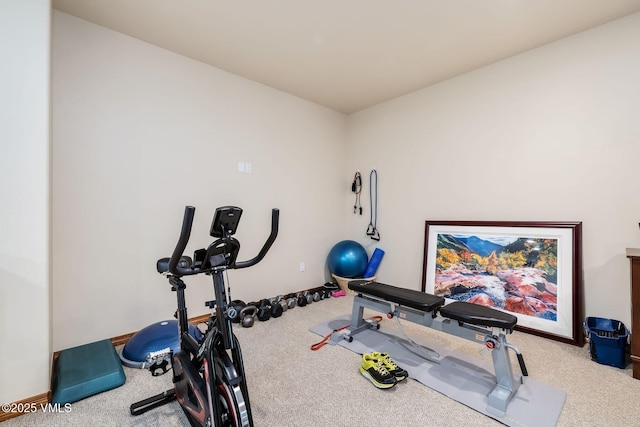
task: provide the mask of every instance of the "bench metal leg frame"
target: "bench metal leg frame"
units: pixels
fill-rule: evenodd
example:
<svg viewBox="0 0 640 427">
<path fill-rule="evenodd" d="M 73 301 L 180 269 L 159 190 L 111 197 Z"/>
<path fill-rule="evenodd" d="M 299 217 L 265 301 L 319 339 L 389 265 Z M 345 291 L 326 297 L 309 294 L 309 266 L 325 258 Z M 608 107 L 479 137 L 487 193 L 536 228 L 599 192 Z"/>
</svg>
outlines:
<svg viewBox="0 0 640 427">
<path fill-rule="evenodd" d="M 377 326 L 376 322 L 369 322 L 363 318 L 364 310 L 366 308 L 382 313 L 389 314 L 411 322 L 437 330 L 475 342 L 483 343 L 491 350 L 493 363 L 497 384 L 488 396 L 488 411 L 496 415 L 504 415 L 508 404 L 515 394 L 522 381 L 522 376 L 514 374 L 508 352 L 509 347 L 515 351 L 520 361 L 520 365 L 526 376 L 526 369 L 521 359 L 521 354 L 515 346 L 507 343 L 506 334 L 511 332 L 503 329 L 477 326 L 464 323 L 437 315 L 432 312 L 425 312 L 367 296 L 357 295 L 354 299 L 350 328 L 341 333 L 334 333 L 331 338 L 332 345 L 343 339 L 352 341 L 355 334 L 367 329 L 375 329 Z"/>
</svg>

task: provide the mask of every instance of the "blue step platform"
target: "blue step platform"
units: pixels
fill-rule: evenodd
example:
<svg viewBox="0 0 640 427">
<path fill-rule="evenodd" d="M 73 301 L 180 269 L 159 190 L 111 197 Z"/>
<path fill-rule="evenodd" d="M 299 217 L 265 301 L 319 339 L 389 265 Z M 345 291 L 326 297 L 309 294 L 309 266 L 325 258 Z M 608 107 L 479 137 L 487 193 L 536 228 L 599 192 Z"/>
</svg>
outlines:
<svg viewBox="0 0 640 427">
<path fill-rule="evenodd" d="M 67 349 L 61 351 L 54 367 L 52 390 L 52 403 L 58 403 L 62 404 L 75 402 L 85 398 L 123 385 L 127 380 L 118 355 L 111 341 L 109 339 Z"/>
</svg>

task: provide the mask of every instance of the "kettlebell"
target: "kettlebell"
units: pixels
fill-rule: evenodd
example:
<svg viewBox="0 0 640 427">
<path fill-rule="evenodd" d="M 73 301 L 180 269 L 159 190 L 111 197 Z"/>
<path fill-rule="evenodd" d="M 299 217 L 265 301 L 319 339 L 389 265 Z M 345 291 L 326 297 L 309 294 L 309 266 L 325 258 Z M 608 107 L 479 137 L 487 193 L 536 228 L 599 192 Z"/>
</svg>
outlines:
<svg viewBox="0 0 640 427">
<path fill-rule="evenodd" d="M 241 309 L 239 313 L 240 322 L 243 327 L 252 327 L 254 323 L 257 312 L 256 306 L 252 305 L 248 305 Z"/>
<path fill-rule="evenodd" d="M 239 300 L 233 300 L 227 308 L 226 313 L 229 319 L 234 323 L 239 323 L 241 319 L 240 314 L 241 310 L 247 305 L 243 301 Z"/>
<path fill-rule="evenodd" d="M 262 321 L 266 321 L 270 319 L 271 317 L 271 306 L 268 300 L 264 299 L 262 299 L 259 304 L 258 306 L 257 315 L 258 320 Z"/>
<path fill-rule="evenodd" d="M 281 316 L 283 314 L 284 310 L 283 305 L 282 306 L 279 302 L 275 302 L 270 304 L 271 308 L 271 317 L 273 318 L 277 318 Z"/>
</svg>

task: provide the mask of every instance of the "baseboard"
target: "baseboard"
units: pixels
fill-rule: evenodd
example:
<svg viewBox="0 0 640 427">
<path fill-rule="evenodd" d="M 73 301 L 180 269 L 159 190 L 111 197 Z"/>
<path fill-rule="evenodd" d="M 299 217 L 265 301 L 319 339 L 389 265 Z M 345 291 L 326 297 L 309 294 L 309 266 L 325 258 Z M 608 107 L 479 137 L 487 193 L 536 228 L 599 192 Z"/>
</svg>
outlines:
<svg viewBox="0 0 640 427">
<path fill-rule="evenodd" d="M 8 404 L 4 405 L 2 411 L 0 411 L 0 422 L 6 421 L 6 420 L 17 417 L 23 414 L 42 410 L 41 408 L 51 402 L 51 391 L 41 394 Z"/>
<path fill-rule="evenodd" d="M 208 322 L 209 318 L 210 318 L 210 314 L 205 314 L 203 315 L 197 316 L 189 319 L 189 322 L 195 325 Z"/>
<path fill-rule="evenodd" d="M 133 332 L 126 334 L 110 338 L 110 340 L 114 346 L 115 347 L 125 344 L 126 344 L 130 338 L 138 332 Z"/>
<path fill-rule="evenodd" d="M 126 344 L 138 331 L 110 338 L 110 340 L 115 347 Z M 204 323 L 208 321 L 210 316 L 208 313 L 203 315 L 197 316 L 189 319 L 188 321 L 191 323 L 196 324 Z M 57 351 L 53 353 L 52 361 L 53 359 L 54 364 L 58 357 L 59 357 L 60 351 Z"/>
</svg>

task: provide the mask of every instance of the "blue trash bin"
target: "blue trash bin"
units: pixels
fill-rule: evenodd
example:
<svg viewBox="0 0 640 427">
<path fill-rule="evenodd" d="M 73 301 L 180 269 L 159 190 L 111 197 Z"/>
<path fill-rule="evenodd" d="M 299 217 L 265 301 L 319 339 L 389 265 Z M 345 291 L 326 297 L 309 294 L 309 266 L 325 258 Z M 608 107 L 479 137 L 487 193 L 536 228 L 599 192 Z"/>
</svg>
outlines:
<svg viewBox="0 0 640 427">
<path fill-rule="evenodd" d="M 627 356 L 627 352 L 629 337 L 629 331 L 623 323 L 617 320 L 594 317 L 587 317 L 584 322 L 585 330 L 589 339 L 589 346 L 591 359 L 601 364 L 617 367 L 623 369 L 628 365 L 629 361 Z"/>
</svg>

